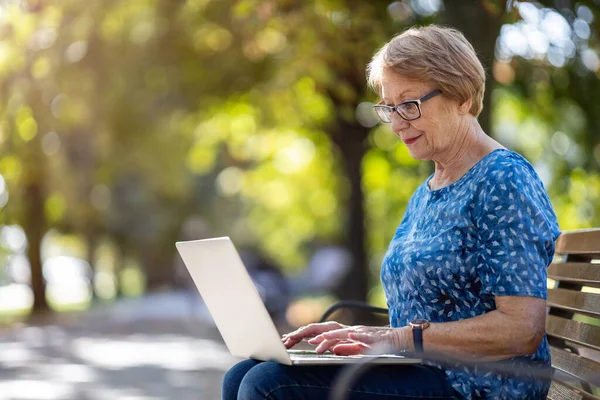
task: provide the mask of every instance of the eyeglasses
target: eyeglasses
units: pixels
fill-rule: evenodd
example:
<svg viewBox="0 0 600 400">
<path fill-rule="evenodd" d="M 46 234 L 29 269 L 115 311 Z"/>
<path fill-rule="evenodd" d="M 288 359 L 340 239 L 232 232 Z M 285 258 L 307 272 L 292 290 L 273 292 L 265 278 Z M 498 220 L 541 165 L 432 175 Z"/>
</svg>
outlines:
<svg viewBox="0 0 600 400">
<path fill-rule="evenodd" d="M 391 123 L 391 117 L 393 112 L 397 112 L 400 117 L 407 121 L 412 121 L 418 119 L 422 116 L 421 108 L 421 104 L 434 97 L 442 93 L 438 88 L 418 100 L 412 100 L 403 102 L 394 106 L 390 106 L 379 103 L 379 104 L 372 106 L 383 123 Z"/>
</svg>

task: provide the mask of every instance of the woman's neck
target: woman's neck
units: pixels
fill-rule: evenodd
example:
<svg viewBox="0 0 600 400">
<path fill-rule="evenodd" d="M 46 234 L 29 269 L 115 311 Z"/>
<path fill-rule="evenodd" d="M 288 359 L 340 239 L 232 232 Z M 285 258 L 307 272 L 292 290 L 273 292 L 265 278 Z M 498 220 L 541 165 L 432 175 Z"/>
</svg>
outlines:
<svg viewBox="0 0 600 400">
<path fill-rule="evenodd" d="M 435 166 L 434 176 L 429 183 L 430 189 L 434 190 L 443 188 L 455 182 L 459 179 L 480 160 L 495 149 L 504 148 L 503 146 L 491 138 L 483 131 L 475 118 L 473 118 L 468 125 L 457 131 L 460 132 L 455 135 L 456 139 L 450 148 L 433 159 Z"/>
</svg>

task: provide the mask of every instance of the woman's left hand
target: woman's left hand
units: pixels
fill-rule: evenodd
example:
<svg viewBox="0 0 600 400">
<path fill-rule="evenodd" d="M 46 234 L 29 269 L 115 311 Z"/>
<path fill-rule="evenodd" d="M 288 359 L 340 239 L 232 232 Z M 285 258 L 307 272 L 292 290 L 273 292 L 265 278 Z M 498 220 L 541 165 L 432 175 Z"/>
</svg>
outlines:
<svg viewBox="0 0 600 400">
<path fill-rule="evenodd" d="M 354 326 L 325 332 L 315 337 L 307 342 L 317 346 L 315 350 L 318 354 L 329 350 L 338 355 L 352 355 L 363 354 L 373 348 L 384 348 L 388 351 L 403 351 L 408 349 L 407 333 L 405 329 L 401 328 L 362 326 Z"/>
</svg>

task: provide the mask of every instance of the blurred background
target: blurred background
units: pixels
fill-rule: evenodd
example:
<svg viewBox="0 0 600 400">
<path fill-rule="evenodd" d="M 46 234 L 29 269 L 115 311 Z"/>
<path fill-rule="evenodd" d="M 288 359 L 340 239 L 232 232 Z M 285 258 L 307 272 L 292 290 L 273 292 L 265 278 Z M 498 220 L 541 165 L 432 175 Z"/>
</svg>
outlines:
<svg viewBox="0 0 600 400">
<path fill-rule="evenodd" d="M 438 23 L 460 28 L 475 47 L 488 73 L 484 112 L 479 119 L 485 131 L 511 149 L 523 154 L 535 167 L 548 190 L 563 230 L 600 226 L 600 112 L 599 1 L 423 0 L 382 1 L 336 0 L 2 0 L 0 10 L 0 347 L 0 398 L 172 398 L 204 398 L 218 398 L 220 376 L 231 363 L 176 251 L 174 241 L 229 235 L 235 241 L 271 314 L 285 328 L 313 321 L 336 299 L 366 300 L 377 305 L 386 305 L 378 278 L 382 258 L 412 192 L 433 170 L 432 163 L 415 161 L 387 125 L 379 124 L 370 107 L 380 99 L 366 88 L 365 67 L 375 51 L 397 33 L 410 26 Z M 161 359 L 158 352 L 181 345 Z M 185 364 L 185 369 L 172 364 L 174 357 Z M 34 364 L 55 366 L 33 370 Z"/>
</svg>

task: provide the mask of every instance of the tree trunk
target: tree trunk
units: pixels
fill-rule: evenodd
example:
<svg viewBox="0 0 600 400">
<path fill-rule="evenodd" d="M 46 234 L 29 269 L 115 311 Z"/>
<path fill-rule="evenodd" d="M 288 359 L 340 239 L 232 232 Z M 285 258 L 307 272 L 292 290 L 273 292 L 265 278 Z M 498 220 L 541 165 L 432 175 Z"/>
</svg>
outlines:
<svg viewBox="0 0 600 400">
<path fill-rule="evenodd" d="M 50 310 L 46 298 L 46 287 L 42 272 L 41 245 L 45 229 L 44 196 L 39 177 L 33 177 L 29 176 L 24 191 L 25 196 L 23 226 L 27 238 L 28 246 L 28 257 L 31 268 L 31 283 L 34 299 L 32 313 L 37 314 L 44 313 Z"/>
<path fill-rule="evenodd" d="M 345 240 L 346 246 L 352 255 L 352 267 L 341 284 L 336 294 L 343 300 L 351 300 L 366 301 L 370 284 L 368 264 L 365 243 L 365 221 L 364 200 L 362 184 L 362 159 L 366 152 L 366 140 L 369 130 L 357 124 L 349 124 L 345 122 L 339 122 L 339 131 L 333 136 L 342 156 L 345 173 L 350 185 L 350 191 L 348 201 L 348 218 L 346 222 L 346 235 Z"/>
<path fill-rule="evenodd" d="M 495 9 L 491 6 L 486 6 L 482 0 L 477 1 L 461 0 L 445 1 L 445 9 L 442 16 L 442 20 L 444 24 L 454 27 L 460 30 L 471 43 L 475 49 L 485 69 L 487 78 L 486 83 L 486 89 L 484 97 L 484 107 L 478 119 L 482 128 L 486 133 L 491 134 L 490 114 L 491 108 L 491 93 L 495 82 L 493 78 L 492 69 L 495 56 L 495 44 L 500 32 L 502 21 L 502 15 L 506 6 L 496 6 L 500 8 Z M 501 5 L 506 1 L 500 1 Z"/>
<path fill-rule="evenodd" d="M 178 227 L 170 226 L 165 232 L 154 240 L 152 244 L 146 244 L 140 251 L 140 257 L 146 278 L 146 291 L 158 291 L 175 287 L 176 280 L 173 262 L 175 254 L 175 242 L 179 237 Z"/>
<path fill-rule="evenodd" d="M 98 235 L 96 229 L 91 226 L 85 229 L 85 235 L 87 248 L 86 253 L 86 260 L 89 264 L 91 269 L 90 274 L 90 288 L 92 301 L 96 301 L 98 299 L 96 294 L 95 281 L 96 276 L 95 253 L 97 248 L 98 242 Z M 94 224 L 94 222 L 90 220 L 90 225 Z"/>
<path fill-rule="evenodd" d="M 176 252 L 175 242 L 182 239 L 182 226 L 185 220 L 189 216 L 193 209 L 188 200 L 182 198 L 175 210 L 169 212 L 167 219 L 170 223 L 161 229 L 153 238 L 149 238 L 148 241 L 152 241 L 153 245 L 146 245 L 141 249 L 140 258 L 144 270 L 146 275 L 146 287 L 147 291 L 161 290 L 165 288 L 173 289 L 177 287 L 178 279 L 175 262 L 174 261 L 178 256 Z M 192 232 L 192 237 L 186 237 L 185 240 L 198 239 L 203 238 L 207 233 L 204 227 L 199 227 L 196 232 Z"/>
<path fill-rule="evenodd" d="M 124 294 L 123 291 L 122 277 L 121 276 L 125 268 L 126 256 L 129 251 L 129 247 L 125 244 L 127 239 L 122 235 L 115 234 L 114 238 L 116 247 L 116 258 L 114 267 L 113 271 L 114 275 L 116 292 L 115 290 L 115 298 L 117 299 L 122 298 Z"/>
<path fill-rule="evenodd" d="M 174 276 L 172 268 L 170 266 L 174 257 L 172 252 L 166 253 L 166 250 L 162 244 L 153 243 L 142 247 L 140 254 L 141 254 L 140 258 L 146 278 L 146 291 L 150 292 L 155 291 L 161 291 L 174 286 Z M 174 245 L 174 240 L 172 244 Z"/>
</svg>

